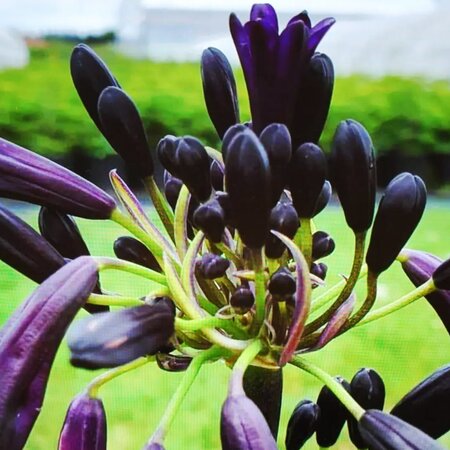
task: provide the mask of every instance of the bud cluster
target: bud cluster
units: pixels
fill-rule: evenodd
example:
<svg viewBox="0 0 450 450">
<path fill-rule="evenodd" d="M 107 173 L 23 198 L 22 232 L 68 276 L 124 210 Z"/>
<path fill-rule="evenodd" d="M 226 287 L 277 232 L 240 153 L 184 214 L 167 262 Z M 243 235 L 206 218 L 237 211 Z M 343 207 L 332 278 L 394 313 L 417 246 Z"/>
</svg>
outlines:
<svg viewBox="0 0 450 450">
<path fill-rule="evenodd" d="M 111 369 L 94 379 L 71 404 L 60 436 L 59 449 L 106 449 L 106 415 L 99 394 L 100 387 L 121 374 L 153 361 L 163 371 L 187 371 L 146 449 L 162 449 L 174 415 L 203 364 L 220 360 L 233 368 L 221 418 L 221 440 L 224 450 L 276 449 L 284 365 L 291 364 L 317 377 L 324 385 L 316 401 L 304 400 L 296 406 L 287 426 L 286 449 L 299 449 L 314 433 L 321 448 L 334 445 L 346 422 L 355 448 L 388 449 L 443 448 L 434 440 L 450 429 L 448 409 L 450 402 L 448 367 L 440 370 L 407 394 L 389 414 L 383 413 L 385 385 L 373 369 L 360 369 L 350 382 L 332 377 L 308 361 L 308 353 L 318 351 L 339 336 L 359 326 L 381 318 L 424 296 L 450 330 L 450 264 L 423 252 L 402 250 L 425 212 L 426 188 L 420 177 L 404 172 L 390 182 L 376 206 L 376 160 L 373 142 L 363 125 L 349 118 L 338 125 L 328 157 L 318 143 L 328 114 L 334 83 L 333 65 L 329 57 L 315 50 L 334 22 L 330 17 L 313 26 L 306 11 L 296 15 L 280 33 L 276 13 L 270 4 L 255 4 L 245 25 L 232 13 L 229 26 L 242 65 L 250 102 L 251 122 L 241 123 L 236 85 L 230 64 L 220 50 L 211 47 L 202 53 L 201 72 L 206 108 L 222 144 L 215 150 L 191 136 L 164 136 L 152 153 L 138 109 L 102 60 L 83 43 L 73 49 L 70 65 L 72 79 L 84 107 L 105 139 L 142 181 L 164 228 L 157 227 L 135 195 L 114 170 L 109 176 L 118 201 L 90 183 L 58 165 L 4 140 L 0 140 L 0 195 L 41 205 L 38 233 L 8 210 L 0 206 L 0 258 L 23 274 L 41 284 L 0 329 L 0 450 L 23 448 L 41 407 L 54 355 L 68 327 L 82 306 L 93 315 L 74 322 L 67 333 L 72 365 L 86 369 Z M 325 281 L 330 268 L 324 259 L 336 250 L 335 240 L 325 231 L 315 229 L 314 218 L 328 206 L 334 188 L 355 242 L 352 265 L 343 280 L 330 288 Z M 132 235 L 119 236 L 112 245 L 116 258 L 91 256 L 73 216 L 114 221 Z M 377 278 L 398 259 L 417 289 L 381 308 L 377 306 Z M 146 279 L 149 290 L 142 299 L 110 292 L 99 281 L 98 274 L 105 270 L 124 271 Z M 162 191 L 154 180 L 155 157 L 165 169 Z M 366 278 L 366 297 L 357 300 L 354 287 Z M 443 414 L 424 416 L 422 411 L 434 403 Z"/>
</svg>

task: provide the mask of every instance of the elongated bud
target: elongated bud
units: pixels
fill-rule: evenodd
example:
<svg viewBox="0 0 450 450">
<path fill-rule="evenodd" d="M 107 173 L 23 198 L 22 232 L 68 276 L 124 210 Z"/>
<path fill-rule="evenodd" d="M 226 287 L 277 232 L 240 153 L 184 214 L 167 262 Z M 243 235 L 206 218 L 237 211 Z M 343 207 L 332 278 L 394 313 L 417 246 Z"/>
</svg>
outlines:
<svg viewBox="0 0 450 450">
<path fill-rule="evenodd" d="M 222 450 L 259 450 L 263 449 L 272 450 L 276 450 L 277 446 L 270 429 L 263 415 L 254 402 L 246 396 L 242 386 L 242 380 L 232 380 L 229 394 L 222 408 L 221 415 L 221 428 L 220 426 Z M 232 385 L 239 383 L 239 386 Z"/>
<path fill-rule="evenodd" d="M 321 263 L 317 263 L 313 262 L 311 265 L 310 273 L 318 277 L 323 280 L 325 280 L 328 269 L 328 267 L 325 263 L 319 262 Z"/>
<path fill-rule="evenodd" d="M 0 259 L 18 271 L 39 284 L 64 265 L 65 261 L 61 254 L 45 239 L 41 236 L 30 226 L 6 208 L 0 206 Z"/>
<path fill-rule="evenodd" d="M 331 60 L 326 54 L 316 53 L 312 57 L 304 79 L 302 82 L 298 96 L 294 114 L 293 126 L 291 127 L 292 137 L 294 148 L 306 142 L 318 143 L 327 118 L 334 86 L 334 68 Z"/>
<path fill-rule="evenodd" d="M 447 365 L 434 372 L 411 390 L 392 408 L 391 414 L 414 426 L 433 438 L 437 439 L 446 433 L 450 430 L 450 416 L 449 412 L 450 398 L 450 365 Z"/>
<path fill-rule="evenodd" d="M 287 428 L 286 438 L 285 440 L 286 450 L 298 450 L 309 440 L 316 430 L 319 422 L 321 412 L 318 405 L 309 400 L 302 400 L 295 408 L 290 417 Z"/>
<path fill-rule="evenodd" d="M 350 119 L 341 122 L 337 128 L 333 139 L 332 150 L 330 160 L 332 181 L 342 206 L 348 226 L 355 232 L 363 232 L 369 229 L 372 224 L 375 204 L 376 186 L 376 164 L 374 150 L 370 136 L 364 127 L 356 121 Z"/>
<path fill-rule="evenodd" d="M 130 168 L 142 178 L 153 175 L 154 166 L 143 124 L 139 113 L 133 101 L 124 91 L 117 87 L 113 86 L 104 89 L 101 94 L 98 100 L 98 113 L 101 124 L 101 131 L 112 147 L 123 159 Z"/>
<path fill-rule="evenodd" d="M 298 213 L 299 217 L 312 217 L 316 209 L 316 205 L 324 184 L 327 171 L 327 165 L 326 158 L 322 150 L 317 145 L 310 143 L 305 143 L 298 148 L 293 154 L 289 165 L 290 169 L 290 188 L 294 206 Z"/>
<path fill-rule="evenodd" d="M 223 138 L 222 143 L 222 154 L 224 162 L 226 162 L 226 159 L 228 152 L 229 147 L 234 138 L 242 132 L 246 131 L 249 128 L 244 124 L 236 124 L 229 128 L 226 132 Z"/>
<path fill-rule="evenodd" d="M 89 115 L 99 129 L 101 131 L 101 125 L 97 109 L 98 99 L 102 91 L 109 86 L 119 86 L 115 78 L 105 64 L 93 50 L 88 46 L 84 44 L 79 44 L 73 49 L 70 62 L 70 69 L 73 82 L 80 98 Z"/>
<path fill-rule="evenodd" d="M 320 410 L 320 417 L 316 431 L 316 440 L 318 445 L 325 448 L 332 447 L 336 442 L 340 434 L 349 414 L 347 410 L 337 397 L 332 392 L 326 385 L 320 391 L 317 401 L 317 404 Z M 350 392 L 350 385 L 346 380 L 341 377 L 334 378 L 342 385 L 347 392 Z"/>
<path fill-rule="evenodd" d="M 383 381 L 379 374 L 375 370 L 364 368 L 358 371 L 351 380 L 350 387 L 350 392 L 352 396 L 363 409 L 377 409 L 382 410 L 384 405 L 385 395 L 385 389 Z M 352 442 L 358 449 L 366 448 L 368 444 L 360 434 L 357 421 L 354 418 L 350 418 L 348 423 L 349 431 L 349 435 Z"/>
<path fill-rule="evenodd" d="M 211 47 L 203 51 L 201 59 L 201 72 L 204 97 L 209 116 L 220 138 L 222 139 L 227 129 L 231 126 L 239 122 L 239 109 L 237 96 L 236 85 L 232 69 L 226 57 L 221 51 L 216 48 Z"/>
<path fill-rule="evenodd" d="M 192 360 L 191 357 L 176 355 L 168 354 L 160 352 L 156 354 L 156 361 L 159 368 L 165 371 L 172 372 L 181 372 L 187 370 Z"/>
<path fill-rule="evenodd" d="M 409 173 L 402 173 L 393 179 L 388 185 L 379 205 L 374 224 L 366 257 L 366 261 L 370 270 L 376 274 L 383 272 L 391 265 L 412 234 L 421 219 L 426 203 L 426 188 L 420 177 L 414 176 Z"/>
<path fill-rule="evenodd" d="M 193 215 L 193 225 L 203 231 L 208 239 L 212 242 L 217 243 L 221 241 L 223 233 L 225 229 L 225 212 L 220 204 L 216 199 L 212 199 L 204 204 L 199 206 L 195 211 Z"/>
<path fill-rule="evenodd" d="M 191 193 L 198 201 L 202 202 L 207 201 L 211 194 L 210 160 L 208 155 L 202 144 L 195 138 L 187 136 L 177 140 L 176 155 L 176 161 L 178 165 L 177 171 L 179 177 L 188 188 Z"/>
<path fill-rule="evenodd" d="M 107 313 L 101 313 L 78 321 L 69 329 L 68 338 L 69 347 L 72 353 L 70 362 L 75 366 L 90 369 L 113 367 L 127 363 L 141 356 L 154 354 L 164 347 L 174 331 L 174 321 L 175 309 L 173 303 L 170 299 L 163 297 L 151 305 L 144 305 Z"/>
<path fill-rule="evenodd" d="M 418 429 L 396 417 L 378 410 L 367 410 L 358 422 L 359 431 L 370 449 L 377 450 L 446 450 L 443 446 Z"/>
<path fill-rule="evenodd" d="M 224 189 L 224 166 L 217 161 L 218 160 L 213 160 L 210 165 L 211 183 L 213 187 L 216 191 L 223 191 Z"/>
<path fill-rule="evenodd" d="M 272 187 L 272 205 L 276 205 L 287 183 L 288 165 L 291 158 L 292 152 L 291 140 L 288 128 L 283 124 L 270 124 L 262 132 L 260 136 L 260 140 L 266 150 L 269 160 L 271 173 Z"/>
<path fill-rule="evenodd" d="M 438 289 L 443 290 L 450 290 L 450 259 L 448 259 L 438 266 L 432 275 L 434 284 Z"/>
<path fill-rule="evenodd" d="M 180 178 L 179 174 L 179 170 L 177 158 L 177 146 L 178 140 L 175 136 L 167 135 L 158 142 L 156 149 L 158 157 L 162 165 L 169 173 L 175 177 Z"/>
<path fill-rule="evenodd" d="M 58 450 L 106 450 L 107 436 L 106 414 L 102 402 L 99 398 L 95 398 L 88 396 L 85 392 L 74 398 L 69 407 L 66 415 L 59 439 Z"/>
<path fill-rule="evenodd" d="M 331 183 L 327 180 L 325 180 L 315 206 L 314 212 L 313 213 L 313 217 L 314 217 L 320 213 L 327 205 L 330 199 L 332 194 L 332 190 Z"/>
<path fill-rule="evenodd" d="M 122 236 L 115 240 L 113 247 L 114 252 L 117 257 L 143 266 L 155 271 L 162 272 L 162 270 L 153 254 L 150 251 L 142 242 L 132 237 L 126 236 Z"/>
<path fill-rule="evenodd" d="M 411 281 L 417 287 L 428 281 L 432 276 L 434 272 L 442 263 L 441 259 L 431 254 L 419 251 L 406 249 L 401 252 L 401 261 L 403 270 Z M 438 290 L 426 295 L 426 299 L 437 313 L 450 335 L 450 290 Z"/>
<path fill-rule="evenodd" d="M 237 227 L 244 244 L 251 248 L 259 248 L 263 246 L 269 231 L 268 226 L 271 196 L 271 183 L 269 162 L 266 151 L 254 133 L 247 129 L 234 138 L 230 144 L 225 165 L 226 188 L 230 198 L 231 206 L 236 217 Z"/>
<path fill-rule="evenodd" d="M 318 231 L 313 234 L 312 258 L 314 261 L 325 257 L 330 255 L 334 251 L 335 247 L 335 243 L 329 234 L 323 231 Z"/>
<path fill-rule="evenodd" d="M 296 281 L 294 277 L 290 271 L 286 268 L 282 267 L 275 272 L 271 277 L 268 286 L 269 291 L 272 295 L 275 300 L 284 300 L 288 297 L 294 294 L 296 290 Z"/>
<path fill-rule="evenodd" d="M 230 265 L 230 262 L 226 259 L 218 255 L 211 253 L 205 253 L 201 258 L 196 265 L 196 269 L 199 275 L 207 279 L 214 279 L 219 278 L 224 276 L 226 272 Z"/>
<path fill-rule="evenodd" d="M 96 284 L 97 280 L 97 264 L 91 257 L 80 257 L 64 266 L 41 284 L 16 312 L 9 319 L 1 330 L 0 341 L 0 371 L 2 378 L 0 385 L 0 449 L 18 450 L 23 448 L 41 408 L 50 371 L 56 352 L 68 326 L 84 303 Z"/>
<path fill-rule="evenodd" d="M 253 292 L 248 287 L 244 286 L 239 286 L 233 293 L 230 298 L 230 304 L 235 312 L 238 314 L 244 314 L 250 310 L 253 307 L 255 299 Z"/>
<path fill-rule="evenodd" d="M 281 201 L 270 211 L 269 224 L 269 228 L 279 232 L 292 239 L 295 235 L 299 227 L 299 218 L 297 212 L 292 204 L 293 203 Z M 265 250 L 267 257 L 274 259 L 281 257 L 286 247 L 279 239 L 272 234 L 271 234 L 266 238 Z"/>
<path fill-rule="evenodd" d="M 39 205 L 57 209 L 72 215 L 93 219 L 108 219 L 117 205 L 109 195 L 93 184 L 65 168 L 41 156 L 5 140 L 0 139 L 0 196 L 8 198 L 27 201 Z"/>
</svg>

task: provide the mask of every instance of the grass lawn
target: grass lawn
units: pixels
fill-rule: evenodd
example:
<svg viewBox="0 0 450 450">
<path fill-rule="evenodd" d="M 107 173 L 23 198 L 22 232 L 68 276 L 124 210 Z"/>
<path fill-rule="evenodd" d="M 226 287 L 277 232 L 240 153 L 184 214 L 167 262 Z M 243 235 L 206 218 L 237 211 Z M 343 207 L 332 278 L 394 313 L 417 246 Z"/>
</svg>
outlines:
<svg viewBox="0 0 450 450">
<path fill-rule="evenodd" d="M 316 354 L 307 357 L 334 376 L 339 374 L 349 379 L 361 367 L 374 367 L 383 377 L 387 387 L 386 411 L 409 389 L 434 370 L 450 361 L 449 337 L 439 320 L 425 300 L 421 300 L 392 316 L 354 330 L 341 337 Z M 108 450 L 139 450 L 152 433 L 170 398 L 183 375 L 164 372 L 149 364 L 110 383 L 101 390 L 108 416 Z M 214 364 L 203 369 L 177 416 L 166 443 L 168 449 L 192 450 L 220 448 L 219 433 L 220 408 L 225 398 L 229 370 L 222 364 Z M 56 448 L 60 429 L 70 400 L 81 390 L 92 377 L 100 373 L 71 368 L 69 364 L 67 346 L 63 342 L 54 365 L 44 406 L 26 447 L 29 450 L 45 450 Z M 435 205 L 429 207 L 417 231 L 409 243 L 410 247 L 429 251 L 443 257 L 450 256 L 450 244 L 447 240 L 450 221 L 450 207 Z M 337 281 L 341 273 L 348 273 L 353 245 L 351 235 L 344 226 L 343 216 L 339 208 L 330 208 L 316 220 L 317 228 L 329 232 L 336 241 L 336 251 L 326 260 L 330 268 L 328 286 Z M 293 367 L 284 369 L 285 381 L 279 444 L 282 449 L 288 417 L 297 402 L 305 398 L 315 399 L 321 387 L 315 379 Z M 4 323 L 11 312 L 32 290 L 34 284 L 2 264 L 0 268 L 0 325 Z M 93 255 L 112 255 L 112 241 L 122 232 L 115 224 L 78 220 Z M 392 301 L 409 290 L 411 285 L 397 265 L 388 273 L 381 276 L 379 304 Z M 102 280 L 103 285 L 115 290 L 140 295 L 146 292 L 145 282 L 130 276 L 109 273 Z M 340 449 L 350 448 L 345 430 L 335 448 Z M 21 215 L 35 224 L 35 210 Z M 450 433 L 441 439 L 443 444 L 450 446 Z M 312 439 L 305 449 L 318 448 Z M 364 289 L 357 297 L 362 299 Z"/>
</svg>

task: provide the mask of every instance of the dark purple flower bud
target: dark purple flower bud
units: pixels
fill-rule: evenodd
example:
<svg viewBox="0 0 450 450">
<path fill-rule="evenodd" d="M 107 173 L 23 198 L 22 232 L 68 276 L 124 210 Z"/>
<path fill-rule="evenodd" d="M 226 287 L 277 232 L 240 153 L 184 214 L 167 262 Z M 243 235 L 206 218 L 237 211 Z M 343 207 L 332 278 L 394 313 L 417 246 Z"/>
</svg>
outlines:
<svg viewBox="0 0 450 450">
<path fill-rule="evenodd" d="M 316 53 L 312 57 L 305 74 L 301 82 L 294 113 L 293 124 L 291 128 L 293 147 L 295 148 L 306 142 L 318 143 L 328 115 L 334 84 L 334 68 L 331 60 L 326 54 Z"/>
<path fill-rule="evenodd" d="M 275 300 L 283 301 L 288 297 L 294 294 L 296 290 L 296 279 L 288 269 L 284 267 L 282 267 L 275 272 L 271 277 L 268 285 L 268 289 Z"/>
<path fill-rule="evenodd" d="M 304 400 L 298 403 L 290 417 L 287 428 L 286 438 L 285 440 L 286 450 L 299 450 L 313 434 L 316 430 L 318 425 L 321 413 L 320 409 L 318 405 L 309 400 Z"/>
<path fill-rule="evenodd" d="M 450 259 L 448 259 L 437 267 L 432 276 L 434 284 L 438 289 L 443 290 L 450 290 Z"/>
<path fill-rule="evenodd" d="M 327 172 L 327 163 L 326 158 L 322 150 L 317 145 L 310 143 L 305 143 L 298 148 L 293 154 L 289 164 L 290 172 L 290 188 L 294 206 L 298 213 L 299 217 L 312 217 L 316 208 L 316 205 L 324 184 Z"/>
<path fill-rule="evenodd" d="M 169 173 L 175 177 L 180 178 L 179 174 L 179 170 L 177 156 L 177 150 L 178 140 L 175 136 L 167 135 L 158 142 L 156 150 L 159 159 L 162 165 Z"/>
<path fill-rule="evenodd" d="M 433 438 L 437 439 L 446 433 L 450 430 L 450 413 L 449 409 L 450 401 L 450 365 L 446 365 L 433 373 L 416 386 L 401 399 L 392 409 L 391 414 L 414 426 Z"/>
<path fill-rule="evenodd" d="M 269 220 L 271 196 L 271 178 L 269 161 L 265 150 L 255 134 L 250 130 L 243 131 L 231 141 L 228 152 L 225 165 L 226 188 L 229 195 L 231 206 L 236 219 L 237 228 L 244 244 L 251 248 L 259 248 L 263 246 L 269 231 L 268 224 Z"/>
<path fill-rule="evenodd" d="M 225 212 L 218 201 L 216 199 L 212 199 L 204 204 L 199 206 L 195 211 L 193 215 L 193 220 L 194 226 L 202 230 L 210 241 L 217 243 L 221 241 L 225 226 Z"/>
<path fill-rule="evenodd" d="M 70 62 L 70 69 L 73 82 L 80 98 L 89 115 L 101 131 L 101 126 L 97 108 L 98 99 L 102 91 L 109 86 L 119 86 L 116 80 L 105 64 L 91 48 L 84 44 L 79 44 L 73 50 Z"/>
<path fill-rule="evenodd" d="M 327 386 L 324 386 L 320 392 L 317 400 L 317 404 L 320 410 L 320 417 L 316 431 L 316 441 L 319 446 L 325 448 L 332 447 L 336 442 L 349 415 L 349 414 L 346 408 Z M 334 378 L 342 385 L 347 392 L 350 392 L 350 385 L 346 380 L 341 377 Z"/>
<path fill-rule="evenodd" d="M 224 187 L 224 166 L 220 164 L 217 160 L 213 160 L 211 163 L 210 169 L 211 179 L 211 183 L 215 191 L 223 191 Z"/>
<path fill-rule="evenodd" d="M 43 237 L 65 258 L 74 259 L 80 256 L 84 256 L 90 254 L 86 244 L 82 237 L 77 225 L 73 218 L 56 210 L 43 207 L 40 209 L 38 221 L 39 229 Z"/>
<path fill-rule="evenodd" d="M 224 276 L 226 272 L 230 265 L 230 261 L 218 255 L 211 253 L 205 253 L 197 263 L 196 266 L 197 273 L 202 277 L 206 279 L 214 279 L 219 278 Z"/>
<path fill-rule="evenodd" d="M 179 177 L 188 188 L 191 193 L 198 201 L 202 202 L 207 201 L 211 194 L 210 159 L 203 145 L 194 137 L 186 136 L 177 140 L 176 145 L 176 160 L 178 173 Z"/>
<path fill-rule="evenodd" d="M 314 217 L 320 213 L 327 205 L 331 197 L 332 192 L 332 188 L 330 182 L 327 180 L 325 180 L 321 191 L 317 200 L 313 214 L 313 218 Z"/>
<path fill-rule="evenodd" d="M 277 231 L 292 239 L 295 235 L 299 227 L 299 220 L 297 212 L 291 203 L 289 202 L 280 201 L 271 211 L 269 219 L 269 229 Z M 281 257 L 286 247 L 277 237 L 270 233 L 266 240 L 265 249 L 267 257 L 274 259 Z"/>
<path fill-rule="evenodd" d="M 175 210 L 176 205 L 183 183 L 180 179 L 175 177 L 169 176 L 167 180 L 164 185 L 164 193 L 167 200 L 172 209 Z"/>
<path fill-rule="evenodd" d="M 244 314 L 250 310 L 253 307 L 255 299 L 253 292 L 248 287 L 244 286 L 239 286 L 233 293 L 230 298 L 230 304 L 235 312 L 238 314 Z"/>
<path fill-rule="evenodd" d="M 270 429 L 263 415 L 254 402 L 247 397 L 241 387 L 237 392 L 230 393 L 225 402 L 222 408 L 221 415 L 221 441 L 223 450 L 276 450 L 277 446 Z"/>
<path fill-rule="evenodd" d="M 222 155 L 224 162 L 226 162 L 227 152 L 228 154 L 228 149 L 231 143 L 236 136 L 242 132 L 247 130 L 249 128 L 244 124 L 236 124 L 229 128 L 226 132 L 223 138 L 222 143 Z"/>
<path fill-rule="evenodd" d="M 372 223 L 375 205 L 376 185 L 376 163 L 372 141 L 366 129 L 360 124 L 353 120 L 344 120 L 339 124 L 334 135 L 330 163 L 332 181 L 341 203 L 347 223 L 354 232 L 363 232 L 369 229 Z"/>
<path fill-rule="evenodd" d="M 118 311 L 97 314 L 83 319 L 75 323 L 70 329 L 68 335 L 68 344 L 72 353 L 71 362 L 74 366 L 92 369 L 114 367 L 124 364 L 142 356 L 155 354 L 166 345 L 174 330 L 174 323 L 175 309 L 172 301 L 168 298 L 163 297 L 151 305 L 147 304 Z"/>
<path fill-rule="evenodd" d="M 260 140 L 267 152 L 270 165 L 272 181 L 272 205 L 276 205 L 287 183 L 288 164 L 291 158 L 292 151 L 289 131 L 285 125 L 281 124 L 270 124 L 262 132 L 260 136 Z"/>
<path fill-rule="evenodd" d="M 193 358 L 186 356 L 175 355 L 164 353 L 156 353 L 156 361 L 159 368 L 165 371 L 172 372 L 178 372 L 185 371 L 189 366 Z"/>
<path fill-rule="evenodd" d="M 424 252 L 412 250 L 403 250 L 401 261 L 403 270 L 411 281 L 417 287 L 428 281 L 432 276 L 435 270 L 442 263 L 441 259 L 433 255 Z M 438 290 L 429 294 L 425 297 L 441 319 L 449 334 L 450 334 L 450 290 Z"/>
<path fill-rule="evenodd" d="M 158 272 L 162 272 L 162 270 L 153 254 L 151 252 L 142 242 L 132 237 L 126 236 L 122 236 L 115 241 L 113 246 L 114 252 L 117 257 L 143 266 Z"/>
<path fill-rule="evenodd" d="M 396 417 L 378 410 L 368 410 L 363 415 L 358 423 L 359 430 L 369 448 L 375 450 L 446 450 L 443 446 L 418 429 Z"/>
<path fill-rule="evenodd" d="M 154 166 L 143 124 L 139 113 L 133 101 L 124 91 L 117 87 L 111 86 L 103 90 L 98 100 L 98 114 L 101 124 L 101 131 L 111 146 L 123 159 L 132 170 L 142 178 L 153 176 Z"/>
<path fill-rule="evenodd" d="M 313 234 L 312 258 L 314 261 L 325 257 L 330 255 L 334 251 L 335 247 L 335 242 L 328 233 L 322 231 L 318 231 Z"/>
<path fill-rule="evenodd" d="M 422 216 L 426 202 L 426 188 L 420 177 L 414 176 L 409 173 L 402 173 L 394 178 L 389 184 L 380 202 L 374 223 L 366 258 L 369 269 L 375 274 L 379 274 L 388 268 L 393 262 L 417 226 Z"/>
<path fill-rule="evenodd" d="M 209 116 L 220 138 L 222 139 L 227 129 L 231 126 L 239 122 L 239 110 L 235 80 L 233 74 L 232 69 L 226 57 L 221 51 L 216 48 L 211 47 L 203 51 L 201 62 L 201 72 L 204 97 Z"/>
<path fill-rule="evenodd" d="M 310 269 L 310 273 L 318 277 L 323 280 L 325 280 L 328 269 L 328 266 L 322 262 L 318 263 L 313 262 Z"/>
<path fill-rule="evenodd" d="M 372 369 L 362 368 L 355 374 L 350 383 L 350 392 L 352 396 L 363 409 L 377 409 L 382 410 L 384 405 L 385 397 L 385 387 L 382 379 L 378 373 Z M 361 435 L 358 426 L 358 422 L 352 416 L 348 421 L 349 435 L 352 442 L 358 449 L 366 448 L 367 444 Z"/>
<path fill-rule="evenodd" d="M 39 284 L 64 265 L 65 261 L 61 254 L 45 239 L 41 236 L 30 226 L 6 208 L 0 206 L 0 259 L 18 271 Z"/>
<path fill-rule="evenodd" d="M 102 401 L 98 398 L 94 398 L 85 393 L 83 393 L 74 398 L 70 405 L 66 415 L 59 439 L 58 450 L 106 450 L 107 438 L 107 432 L 106 415 Z"/>
<path fill-rule="evenodd" d="M 57 209 L 76 216 L 93 219 L 109 219 L 116 206 L 114 200 L 98 187 L 63 167 L 41 156 L 5 140 L 0 139 L 0 196 L 8 198 L 26 201 L 51 208 Z"/>
<path fill-rule="evenodd" d="M 0 372 L 3 378 L 0 387 L 0 449 L 19 450 L 23 448 L 41 408 L 49 374 L 56 352 L 68 326 L 78 311 L 85 303 L 97 282 L 97 264 L 91 257 L 80 257 L 64 266 L 40 285 L 9 319 L 1 330 L 0 339 Z"/>
</svg>

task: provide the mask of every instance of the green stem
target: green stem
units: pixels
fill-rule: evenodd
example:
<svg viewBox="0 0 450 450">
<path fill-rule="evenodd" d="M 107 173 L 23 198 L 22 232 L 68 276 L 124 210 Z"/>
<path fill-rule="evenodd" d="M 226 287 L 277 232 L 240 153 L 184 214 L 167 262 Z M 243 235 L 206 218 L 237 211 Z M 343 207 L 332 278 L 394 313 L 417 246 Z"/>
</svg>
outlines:
<svg viewBox="0 0 450 450">
<path fill-rule="evenodd" d="M 97 305 L 118 306 L 129 307 L 140 306 L 144 304 L 141 300 L 132 297 L 105 295 L 95 294 L 91 294 L 87 301 L 88 304 Z"/>
<path fill-rule="evenodd" d="M 122 271 L 136 275 L 147 279 L 159 284 L 163 286 L 168 286 L 168 284 L 165 275 L 137 264 L 128 261 L 115 258 L 105 257 L 95 257 L 95 259 L 99 265 L 99 270 L 109 270 L 113 269 Z"/>
<path fill-rule="evenodd" d="M 357 421 L 361 418 L 365 411 L 351 396 L 345 389 L 343 386 L 327 373 L 307 360 L 296 355 L 290 362 L 292 364 L 309 373 L 317 378 L 329 388 L 330 390 L 340 401 L 354 417 Z"/>
<path fill-rule="evenodd" d="M 300 218 L 300 226 L 298 230 L 294 239 L 295 244 L 300 248 L 309 267 L 312 261 L 312 241 L 311 218 Z"/>
<path fill-rule="evenodd" d="M 186 371 L 182 380 L 170 401 L 160 421 L 158 426 L 150 440 L 149 443 L 158 443 L 162 444 L 173 420 L 182 402 L 198 374 L 203 364 L 209 360 L 218 358 L 227 355 L 227 352 L 218 347 L 212 347 L 209 349 L 204 351 L 194 358 Z"/>
<path fill-rule="evenodd" d="M 174 216 L 172 211 L 166 200 L 156 184 L 153 176 L 148 176 L 143 181 L 145 186 L 151 198 L 153 204 L 162 222 L 164 227 L 168 233 L 171 238 L 174 239 Z"/>
<path fill-rule="evenodd" d="M 179 257 L 182 262 L 187 252 L 188 247 L 187 236 L 187 214 L 191 195 L 189 191 L 185 185 L 183 185 L 180 191 L 178 199 L 176 205 L 175 209 L 174 230 L 174 234 L 175 244 Z"/>
<path fill-rule="evenodd" d="M 194 332 L 206 328 L 220 328 L 233 335 L 239 334 L 239 335 L 243 336 L 242 332 L 231 319 L 226 319 L 218 317 L 206 317 L 202 319 L 185 320 L 185 319 L 176 318 L 175 325 L 176 329 L 185 332 Z"/>
<path fill-rule="evenodd" d="M 87 387 L 87 391 L 89 396 L 94 398 L 98 397 L 98 392 L 100 388 L 106 383 L 112 380 L 121 375 L 133 370 L 146 364 L 154 359 L 153 357 L 141 357 L 131 362 L 116 368 L 110 370 L 102 374 L 91 381 Z"/>
<path fill-rule="evenodd" d="M 230 260 L 238 269 L 242 266 L 242 262 L 240 258 L 227 246 L 223 243 L 215 243 L 214 245 L 224 254 L 226 258 Z"/>
<path fill-rule="evenodd" d="M 262 249 L 252 249 L 252 256 L 253 268 L 255 272 L 255 296 L 256 312 L 253 324 L 252 325 L 252 330 L 256 333 L 261 327 L 263 323 L 265 315 L 265 306 L 266 288 L 264 268 L 264 258 Z"/>
<path fill-rule="evenodd" d="M 359 277 L 363 263 L 366 232 L 362 232 L 358 233 L 355 233 L 355 246 L 354 257 L 351 272 L 341 292 L 330 308 L 306 326 L 305 333 L 308 334 L 316 330 L 326 323 L 334 313 L 347 299 L 351 294 Z"/>
<path fill-rule="evenodd" d="M 405 295 L 393 302 L 383 307 L 376 310 L 369 314 L 355 326 L 360 326 L 379 319 L 388 315 L 407 306 L 417 300 L 427 295 L 436 290 L 432 278 L 425 283 L 409 293 Z"/>
</svg>

